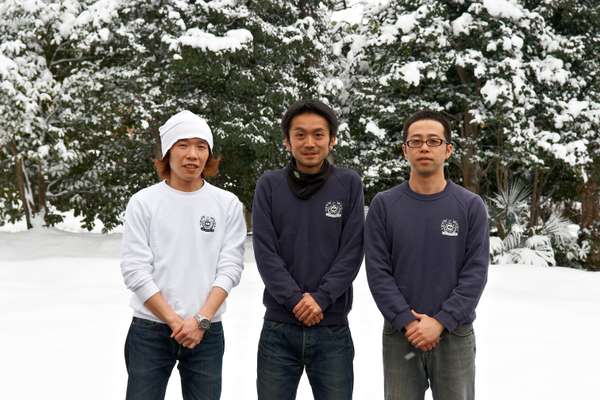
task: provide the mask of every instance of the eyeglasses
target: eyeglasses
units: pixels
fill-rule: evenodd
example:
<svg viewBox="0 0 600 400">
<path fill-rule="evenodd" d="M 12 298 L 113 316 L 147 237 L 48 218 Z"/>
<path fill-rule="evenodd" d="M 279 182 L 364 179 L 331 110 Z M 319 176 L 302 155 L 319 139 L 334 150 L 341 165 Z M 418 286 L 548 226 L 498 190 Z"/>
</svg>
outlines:
<svg viewBox="0 0 600 400">
<path fill-rule="evenodd" d="M 449 143 L 444 140 L 439 138 L 427 138 L 426 140 L 418 139 L 414 139 L 408 140 L 404 143 L 410 148 L 421 148 L 425 142 L 429 148 L 430 147 L 438 147 L 442 145 L 444 143 Z"/>
</svg>

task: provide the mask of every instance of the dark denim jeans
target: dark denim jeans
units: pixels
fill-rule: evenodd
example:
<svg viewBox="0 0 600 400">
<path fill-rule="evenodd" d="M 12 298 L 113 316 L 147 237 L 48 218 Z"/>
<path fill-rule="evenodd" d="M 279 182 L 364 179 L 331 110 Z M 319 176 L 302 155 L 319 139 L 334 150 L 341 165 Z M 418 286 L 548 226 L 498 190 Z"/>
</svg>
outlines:
<svg viewBox="0 0 600 400">
<path fill-rule="evenodd" d="M 125 345 L 125 358 L 128 375 L 126 400 L 164 400 L 167 385 L 172 369 L 177 361 L 180 374 L 183 400 L 219 400 L 221 392 L 222 361 L 224 350 L 224 338 L 222 324 L 218 322 L 212 324 L 210 330 L 206 332 L 201 343 L 193 349 L 186 348 L 178 344 L 175 340 L 170 338 L 171 330 L 166 324 L 159 323 L 134 317 L 128 333 Z"/>
<path fill-rule="evenodd" d="M 402 332 L 398 332 L 389 322 L 385 321 L 383 331 L 384 392 L 386 400 L 422 400 L 427 389 L 431 385 L 432 393 L 434 400 L 473 400 L 475 387 L 475 357 L 476 347 L 474 331 L 471 324 L 460 326 L 453 332 L 444 331 L 437 347 L 427 353 L 413 347 Z"/>
<path fill-rule="evenodd" d="M 259 343 L 257 366 L 257 391 L 259 400 L 295 400 L 300 378 L 305 367 L 315 400 L 348 400 L 352 399 L 354 346 L 348 326 L 326 326 L 304 327 L 296 325 L 265 320 Z"/>
</svg>

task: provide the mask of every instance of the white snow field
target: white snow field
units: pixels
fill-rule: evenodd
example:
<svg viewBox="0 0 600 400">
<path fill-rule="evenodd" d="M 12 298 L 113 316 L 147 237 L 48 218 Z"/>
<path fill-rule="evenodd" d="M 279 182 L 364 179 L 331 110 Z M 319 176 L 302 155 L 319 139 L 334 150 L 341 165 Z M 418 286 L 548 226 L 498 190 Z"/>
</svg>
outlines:
<svg viewBox="0 0 600 400">
<path fill-rule="evenodd" d="M 70 399 L 103 400 L 124 398 L 126 375 L 123 356 L 123 346 L 131 315 L 128 305 L 129 294 L 122 283 L 118 259 L 120 234 L 73 233 L 52 229 L 12 232 L 0 231 L 0 399 Z M 599 399 L 600 387 L 598 365 L 600 358 L 600 274 L 562 268 L 539 268 L 513 265 L 491 266 L 487 288 L 479 306 L 476 324 L 477 346 L 477 398 L 482 400 L 557 399 Z M 256 351 L 264 311 L 261 300 L 263 286 L 254 261 L 251 244 L 247 241 L 246 267 L 241 283 L 231 294 L 224 320 L 226 343 L 223 377 L 222 400 L 255 399 Z M 355 283 L 355 302 L 350 317 L 356 352 L 354 398 L 360 400 L 382 399 L 381 333 L 382 319 L 370 296 L 363 267 Z M 167 399 L 181 399 L 178 372 L 174 369 L 167 393 Z M 298 393 L 298 400 L 313 399 L 304 375 Z"/>
</svg>

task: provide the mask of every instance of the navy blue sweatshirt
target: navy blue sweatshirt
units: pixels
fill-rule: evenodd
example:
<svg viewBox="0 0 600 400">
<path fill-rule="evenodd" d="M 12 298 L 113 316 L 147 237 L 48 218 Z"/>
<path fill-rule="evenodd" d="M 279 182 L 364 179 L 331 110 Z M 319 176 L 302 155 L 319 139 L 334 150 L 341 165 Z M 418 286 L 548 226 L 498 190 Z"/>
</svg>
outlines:
<svg viewBox="0 0 600 400">
<path fill-rule="evenodd" d="M 319 325 L 347 325 L 347 316 L 352 306 L 352 283 L 358 272 L 363 259 L 364 211 L 363 186 L 360 178 L 356 172 L 331 165 L 331 174 L 323 186 L 308 199 L 302 200 L 295 196 L 289 188 L 287 180 L 287 168 L 266 172 L 257 182 L 253 205 L 253 246 L 258 269 L 265 284 L 263 300 L 266 310 L 265 319 L 282 322 L 299 324 L 292 311 L 305 292 L 311 293 L 323 311 L 324 318 Z"/>
<path fill-rule="evenodd" d="M 438 320 L 447 330 L 452 331 L 458 326 L 474 321 L 476 307 L 486 283 L 489 258 L 489 240 L 487 210 L 480 197 L 449 181 L 442 192 L 431 195 L 421 195 L 412 191 L 407 182 L 375 196 L 369 208 L 365 231 L 366 268 L 369 285 L 375 301 L 383 315 L 399 331 L 407 324 L 415 319 L 410 310 L 426 314 Z"/>
</svg>

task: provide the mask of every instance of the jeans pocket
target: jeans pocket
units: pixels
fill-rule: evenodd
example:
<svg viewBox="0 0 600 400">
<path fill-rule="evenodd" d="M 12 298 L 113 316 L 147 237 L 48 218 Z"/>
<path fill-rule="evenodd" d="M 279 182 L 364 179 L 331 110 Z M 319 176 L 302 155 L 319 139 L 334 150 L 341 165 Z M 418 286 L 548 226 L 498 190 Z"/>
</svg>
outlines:
<svg viewBox="0 0 600 400">
<path fill-rule="evenodd" d="M 389 321 L 385 320 L 384 319 L 383 334 L 386 335 L 392 335 L 396 333 L 397 331 L 394 327 Z"/>
<path fill-rule="evenodd" d="M 205 335 L 216 336 L 223 336 L 224 334 L 223 326 L 221 322 L 220 321 L 218 322 L 212 323 L 212 324 L 209 330 L 205 332 Z"/>
<path fill-rule="evenodd" d="M 264 323 L 265 327 L 269 329 L 274 330 L 276 331 L 281 329 L 284 327 L 285 323 L 276 321 L 269 320 L 265 320 Z"/>
<path fill-rule="evenodd" d="M 466 325 L 461 325 L 457 327 L 454 331 L 450 332 L 452 335 L 460 337 L 465 337 L 472 336 L 474 333 L 473 325 L 471 324 L 464 324 Z"/>
<path fill-rule="evenodd" d="M 168 325 L 165 325 L 167 324 L 157 322 L 150 320 L 134 317 L 132 321 L 131 325 L 135 327 L 151 329 L 161 329 Z"/>
<path fill-rule="evenodd" d="M 130 330 L 137 338 L 142 339 L 161 340 L 166 337 L 167 338 L 171 335 L 171 330 L 167 324 L 157 322 L 145 319 L 134 317 L 130 326 Z"/>
<path fill-rule="evenodd" d="M 344 336 L 348 334 L 349 328 L 347 325 L 335 325 L 333 326 L 326 326 L 324 327 L 327 333 L 333 336 Z"/>
<path fill-rule="evenodd" d="M 316 330 L 316 337 L 320 344 L 320 349 L 328 353 L 330 357 L 340 356 L 354 358 L 354 345 L 349 326 L 345 325 L 336 325 L 332 326 L 324 326 L 322 330 Z"/>
</svg>

